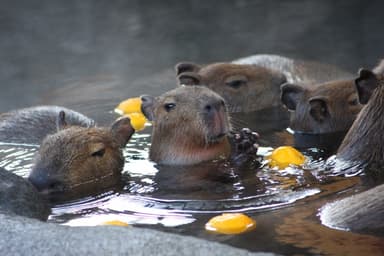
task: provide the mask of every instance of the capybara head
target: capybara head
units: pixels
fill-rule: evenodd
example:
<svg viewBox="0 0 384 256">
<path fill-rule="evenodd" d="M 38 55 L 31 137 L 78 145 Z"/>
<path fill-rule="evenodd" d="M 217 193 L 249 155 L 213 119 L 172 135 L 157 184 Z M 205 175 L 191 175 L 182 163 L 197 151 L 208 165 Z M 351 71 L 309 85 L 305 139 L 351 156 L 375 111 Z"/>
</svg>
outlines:
<svg viewBox="0 0 384 256">
<path fill-rule="evenodd" d="M 150 152 L 150 159 L 160 164 L 173 165 L 189 165 L 212 159 L 222 155 L 227 157 L 230 152 L 230 148 L 227 135 L 231 128 L 224 100 L 221 96 L 203 86 L 183 86 L 167 92 L 160 96 L 155 98 L 151 96 L 142 96 L 142 110 L 147 119 L 153 121 L 153 125 L 152 138 Z"/>
<path fill-rule="evenodd" d="M 175 68 L 177 75 L 178 85 L 202 85 L 206 86 L 220 95 L 225 99 L 229 112 L 247 112 L 254 111 L 273 106 L 280 105 L 279 96 L 279 91 L 280 85 L 286 82 L 286 78 L 282 73 L 259 66 L 253 65 L 246 65 L 227 63 L 216 63 L 204 66 L 200 66 L 192 63 L 178 63 Z"/>
<path fill-rule="evenodd" d="M 383 145 L 384 141 L 384 121 L 383 117 L 384 105 L 384 76 L 380 74 L 376 74 L 368 70 L 363 69 L 359 71 L 359 76 L 355 81 L 357 91 L 360 103 L 365 104 L 343 141 L 337 152 L 337 158 L 347 161 L 351 164 L 356 164 L 360 166 L 375 165 L 381 170 L 384 163 L 384 149 Z"/>
<path fill-rule="evenodd" d="M 61 194 L 76 190 L 82 190 L 90 188 L 96 184 L 101 187 L 106 186 L 110 186 L 118 181 L 124 165 L 124 160 L 121 149 L 124 147 L 134 132 L 130 124 L 130 119 L 126 117 L 117 120 L 108 128 L 89 128 L 74 126 L 68 126 L 65 121 L 65 114 L 62 110 L 59 115 L 57 121 L 57 133 L 48 136 L 44 139 L 36 156 L 33 168 L 29 176 L 29 180 L 41 193 L 52 195 Z"/>
<path fill-rule="evenodd" d="M 341 80 L 337 81 L 333 81 L 318 85 L 307 86 L 287 83 L 281 86 L 281 101 L 291 113 L 291 119 L 290 126 L 293 130 L 301 132 L 318 134 L 345 131 L 349 129 L 362 107 L 359 103 L 353 80 Z"/>
</svg>

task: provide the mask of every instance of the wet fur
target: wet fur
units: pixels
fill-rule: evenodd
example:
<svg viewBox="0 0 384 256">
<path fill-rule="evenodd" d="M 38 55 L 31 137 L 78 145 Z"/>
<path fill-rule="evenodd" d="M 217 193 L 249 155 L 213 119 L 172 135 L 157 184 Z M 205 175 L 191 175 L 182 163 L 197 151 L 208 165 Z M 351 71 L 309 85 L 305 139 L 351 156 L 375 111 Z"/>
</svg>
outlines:
<svg viewBox="0 0 384 256">
<path fill-rule="evenodd" d="M 280 105 L 279 97 L 280 91 L 280 86 L 286 82 L 293 83 L 304 83 L 307 85 L 312 85 L 336 79 L 351 77 L 352 75 L 334 66 L 320 63 L 295 60 L 275 55 L 256 55 L 226 63 L 215 63 L 202 66 L 192 63 L 185 62 L 175 65 L 179 85 L 183 84 L 188 85 L 205 85 L 219 94 L 227 101 L 229 112 L 249 112 Z"/>
<path fill-rule="evenodd" d="M 284 84 L 281 88 L 281 101 L 290 112 L 290 128 L 296 131 L 301 132 L 314 134 L 335 133 L 333 132 L 347 131 L 351 126 L 362 106 L 358 101 L 358 97 L 354 86 L 354 82 L 351 78 L 350 80 L 338 80 L 316 85 L 310 87 L 297 84 Z"/>
<path fill-rule="evenodd" d="M 195 87 L 181 87 L 170 91 L 156 98 L 146 98 L 152 102 L 143 102 L 143 112 L 148 117 L 153 118 L 153 123 L 152 138 L 150 152 L 150 159 L 158 163 L 176 165 L 187 165 L 213 159 L 221 155 L 225 157 L 229 155 L 230 148 L 228 140 L 225 135 L 229 132 L 230 126 L 223 99 L 219 95 L 204 87 L 197 86 Z M 213 108 L 219 103 L 218 109 L 210 116 L 206 112 L 205 108 L 209 105 Z M 174 108 L 168 111 L 164 108 L 168 104 L 175 104 Z M 223 137 L 215 137 L 219 135 L 223 135 Z"/>
<path fill-rule="evenodd" d="M 41 142 L 39 150 L 36 154 L 32 170 L 28 178 L 31 183 L 41 192 L 50 196 L 58 194 L 79 196 L 80 192 L 107 187 L 118 182 L 124 163 L 124 159 L 121 150 L 126 144 L 134 132 L 127 117 L 116 120 L 110 127 L 95 127 L 95 121 L 72 110 L 56 106 L 38 106 L 9 112 L 1 115 L 0 128 L 1 136 L 11 135 L 8 142 L 26 143 L 31 144 Z"/>
<path fill-rule="evenodd" d="M 68 124 L 86 127 L 91 127 L 95 126 L 95 121 L 75 111 L 63 107 L 55 106 L 37 106 L 33 107 L 16 110 L 9 112 L 0 114 L 0 142 L 36 144 L 40 144 L 47 134 L 54 134 L 57 130 L 56 121 L 60 111 L 64 111 L 66 114 L 66 120 Z"/>
<path fill-rule="evenodd" d="M 384 149 L 383 145 L 384 139 L 384 121 L 383 117 L 384 101 L 384 77 L 378 74 L 376 82 L 376 87 L 370 96 L 368 103 L 364 106 L 343 141 L 337 152 L 337 158 L 341 160 L 353 163 L 358 162 L 363 166 L 370 165 L 384 166 Z M 359 77 L 355 82 L 359 84 Z M 375 76 L 372 72 L 371 76 Z M 362 96 L 360 93 L 360 100 Z"/>
<path fill-rule="evenodd" d="M 384 101 L 384 77 L 380 74 L 375 74 L 367 70 L 360 70 L 359 77 L 355 80 L 360 102 L 365 104 L 339 148 L 336 157 L 336 163 L 341 162 L 343 166 L 343 171 L 356 168 L 363 169 L 367 178 L 373 177 L 375 182 L 382 182 L 384 174 L 383 170 L 384 158 L 384 149 L 383 145 L 384 141 L 384 121 L 383 117 Z M 361 232 L 373 230 L 383 232 L 384 228 L 384 185 L 378 185 L 378 186 L 360 194 L 337 201 L 327 205 L 320 211 L 320 217 L 325 224 L 332 227 L 347 229 Z"/>
<path fill-rule="evenodd" d="M 0 212 L 2 213 L 19 215 L 31 218 L 36 218 L 45 222 L 51 212 L 48 202 L 40 195 L 34 186 L 27 181 L 27 180 L 0 167 Z"/>
<path fill-rule="evenodd" d="M 328 204 L 324 207 L 321 210 L 320 218 L 323 224 L 332 227 L 355 231 L 384 231 L 384 205 L 383 201 L 384 191 L 384 185 L 381 185 L 374 188 L 356 195 Z"/>
</svg>

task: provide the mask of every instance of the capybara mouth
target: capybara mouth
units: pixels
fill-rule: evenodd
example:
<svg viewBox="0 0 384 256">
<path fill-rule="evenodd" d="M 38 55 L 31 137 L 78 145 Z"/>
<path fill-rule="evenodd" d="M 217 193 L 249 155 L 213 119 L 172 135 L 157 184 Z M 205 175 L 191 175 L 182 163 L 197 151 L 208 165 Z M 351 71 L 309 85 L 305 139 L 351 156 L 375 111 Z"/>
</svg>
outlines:
<svg viewBox="0 0 384 256">
<path fill-rule="evenodd" d="M 65 186 L 60 185 L 52 187 L 46 188 L 44 188 L 39 190 L 39 193 L 49 198 L 54 198 L 58 196 L 60 196 L 64 194 L 69 190 L 64 187 Z"/>
<path fill-rule="evenodd" d="M 223 133 L 220 133 L 216 135 L 212 135 L 208 137 L 208 143 L 212 144 L 220 142 L 221 140 L 227 136 L 227 133 L 225 132 L 221 132 Z"/>
</svg>

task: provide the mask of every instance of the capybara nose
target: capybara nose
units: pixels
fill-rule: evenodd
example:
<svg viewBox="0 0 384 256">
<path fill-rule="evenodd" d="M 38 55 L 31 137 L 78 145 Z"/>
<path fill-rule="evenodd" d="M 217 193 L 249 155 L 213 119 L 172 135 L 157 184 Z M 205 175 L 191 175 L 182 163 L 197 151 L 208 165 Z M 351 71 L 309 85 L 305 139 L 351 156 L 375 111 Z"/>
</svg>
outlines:
<svg viewBox="0 0 384 256">
<path fill-rule="evenodd" d="M 219 100 L 217 101 L 213 101 L 205 105 L 203 110 L 206 114 L 210 114 L 217 111 L 224 110 L 225 106 L 225 104 L 223 100 Z"/>
<path fill-rule="evenodd" d="M 64 189 L 62 182 L 61 182 L 56 179 L 50 178 L 47 174 L 41 174 L 45 172 L 41 171 L 33 170 L 29 176 L 28 179 L 36 188 L 39 191 L 60 191 Z"/>
</svg>

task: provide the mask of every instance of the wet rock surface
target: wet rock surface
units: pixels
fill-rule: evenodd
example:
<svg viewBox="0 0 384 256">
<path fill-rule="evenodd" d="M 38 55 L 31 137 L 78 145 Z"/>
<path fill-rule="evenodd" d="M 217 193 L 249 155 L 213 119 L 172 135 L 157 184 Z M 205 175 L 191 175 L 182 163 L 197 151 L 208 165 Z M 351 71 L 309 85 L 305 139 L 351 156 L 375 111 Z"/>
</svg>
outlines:
<svg viewBox="0 0 384 256">
<path fill-rule="evenodd" d="M 4 214 L 0 214 L 0 235 L 2 238 L 0 242 L 0 254 L 3 255 L 75 255 L 235 255 L 248 255 L 271 256 L 275 254 L 263 253 L 254 253 L 213 242 L 205 241 L 200 239 L 161 232 L 142 228 L 128 227 L 98 226 L 100 227 L 69 227 L 50 224 L 27 218 L 19 217 L 12 217 Z"/>
</svg>

